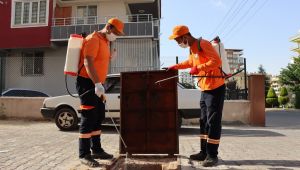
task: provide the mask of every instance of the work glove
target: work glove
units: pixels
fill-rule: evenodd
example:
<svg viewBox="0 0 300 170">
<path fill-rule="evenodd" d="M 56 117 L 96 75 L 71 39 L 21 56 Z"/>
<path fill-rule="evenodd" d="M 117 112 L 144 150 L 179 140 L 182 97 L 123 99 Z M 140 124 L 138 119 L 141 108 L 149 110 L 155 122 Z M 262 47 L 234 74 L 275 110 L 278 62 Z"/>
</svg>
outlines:
<svg viewBox="0 0 300 170">
<path fill-rule="evenodd" d="M 167 71 L 172 70 L 178 70 L 177 67 L 177 65 L 174 65 L 169 67 L 168 66 Z"/>
<path fill-rule="evenodd" d="M 191 75 L 195 75 L 199 73 L 199 71 L 197 67 L 198 66 L 193 66 L 195 67 L 192 67 L 189 73 Z"/>
<path fill-rule="evenodd" d="M 101 97 L 101 96 L 105 94 L 105 90 L 102 84 L 100 83 L 96 83 L 95 86 L 95 93 L 100 99 Z"/>
</svg>

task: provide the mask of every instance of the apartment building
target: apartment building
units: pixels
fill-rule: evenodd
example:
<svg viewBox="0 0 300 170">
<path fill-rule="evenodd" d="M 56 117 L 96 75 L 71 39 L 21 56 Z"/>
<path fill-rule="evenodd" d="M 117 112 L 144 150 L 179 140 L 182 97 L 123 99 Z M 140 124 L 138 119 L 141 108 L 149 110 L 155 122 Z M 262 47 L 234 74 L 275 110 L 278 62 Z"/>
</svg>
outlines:
<svg viewBox="0 0 300 170">
<path fill-rule="evenodd" d="M 87 0 L 83 1 L 79 0 L 1 0 L 0 7 L 1 14 L 0 17 L 1 22 L 0 43 L 0 91 L 12 88 L 21 88 L 37 90 L 47 93 L 53 96 L 57 95 L 66 94 L 65 84 L 65 80 L 63 72 L 68 38 L 70 34 L 90 33 L 102 29 L 110 18 L 117 17 L 123 21 L 125 25 L 124 31 L 126 35 L 121 37 L 111 44 L 111 48 L 116 48 L 118 57 L 110 63 L 110 68 L 109 73 L 119 73 L 125 71 L 135 71 L 159 69 L 160 64 L 159 51 L 160 39 L 159 41 L 161 10 L 161 4 L 160 0 Z M 75 93 L 74 77 L 69 80 L 69 88 Z"/>
</svg>

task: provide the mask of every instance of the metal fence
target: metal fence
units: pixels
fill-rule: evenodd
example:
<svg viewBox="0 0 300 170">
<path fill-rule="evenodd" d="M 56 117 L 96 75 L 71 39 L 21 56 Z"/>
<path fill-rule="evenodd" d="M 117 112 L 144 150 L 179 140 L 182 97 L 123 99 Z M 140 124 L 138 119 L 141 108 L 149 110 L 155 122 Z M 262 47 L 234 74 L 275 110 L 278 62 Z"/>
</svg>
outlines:
<svg viewBox="0 0 300 170">
<path fill-rule="evenodd" d="M 88 34 L 93 32 L 93 31 L 102 29 L 110 18 L 115 17 L 115 16 L 110 16 L 102 17 L 92 16 L 90 17 L 81 17 L 59 18 L 53 18 L 52 22 L 51 33 L 51 40 L 56 41 L 67 40 L 70 34 L 75 34 L 73 33 L 79 34 L 84 32 Z M 129 37 L 133 38 L 136 37 L 142 38 L 140 37 L 153 37 L 157 38 L 159 33 L 159 27 L 156 23 L 159 21 L 154 20 L 151 14 L 143 14 L 139 15 L 116 16 L 119 18 L 124 22 L 124 31 L 125 35 L 122 37 Z"/>
<path fill-rule="evenodd" d="M 108 16 L 100 17 L 96 16 L 80 17 L 76 17 L 58 18 L 53 18 L 52 21 L 52 26 L 59 26 L 78 25 L 87 25 L 92 24 L 90 25 L 96 24 L 100 24 L 107 23 L 107 21 L 111 18 L 117 17 L 118 18 L 124 22 L 130 23 L 133 22 L 150 22 L 154 20 L 152 16 L 152 14 L 138 14 L 134 15 L 118 16 Z"/>
<path fill-rule="evenodd" d="M 246 89 L 236 89 L 234 90 L 226 89 L 225 94 L 225 100 L 247 100 L 248 98 L 248 93 Z"/>
</svg>

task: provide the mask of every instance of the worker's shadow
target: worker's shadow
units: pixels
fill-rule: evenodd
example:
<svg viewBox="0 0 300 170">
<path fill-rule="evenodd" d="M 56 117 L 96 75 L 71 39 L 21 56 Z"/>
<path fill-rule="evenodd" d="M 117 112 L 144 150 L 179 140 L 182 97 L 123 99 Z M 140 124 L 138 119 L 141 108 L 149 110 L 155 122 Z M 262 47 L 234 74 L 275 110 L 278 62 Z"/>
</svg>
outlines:
<svg viewBox="0 0 300 170">
<path fill-rule="evenodd" d="M 114 126 L 112 125 L 103 125 L 102 127 L 102 131 L 106 134 L 117 134 L 117 132 Z M 79 133 L 79 125 L 78 127 L 71 131 L 62 131 L 60 132 L 69 133 Z M 121 127 L 117 126 L 118 130 L 120 130 L 120 128 Z"/>
<path fill-rule="evenodd" d="M 300 167 L 300 161 L 296 160 L 224 160 L 220 159 L 216 167 L 218 170 L 218 166 L 222 166 L 222 169 L 226 168 L 229 169 L 235 169 L 235 165 L 238 169 L 243 168 L 243 166 L 247 166 L 249 169 L 252 165 L 254 169 L 258 167 L 256 166 L 270 166 L 274 168 L 267 168 L 270 170 L 276 169 L 277 170 L 291 170 Z M 201 162 L 197 161 L 190 160 L 187 156 L 180 156 L 181 160 L 181 169 L 196 169 L 198 170 L 203 169 L 207 169 L 201 165 Z M 214 167 L 211 167 L 209 169 L 214 169 Z M 182 162 L 185 161 L 185 163 Z"/>
<path fill-rule="evenodd" d="M 270 130 L 260 129 L 251 129 L 239 128 L 236 128 L 232 129 L 222 129 L 222 136 L 226 136 L 245 137 L 271 137 L 286 136 L 284 135 Z M 179 131 L 179 135 L 184 136 L 198 135 L 200 134 L 200 130 L 199 127 L 182 127 Z"/>
</svg>

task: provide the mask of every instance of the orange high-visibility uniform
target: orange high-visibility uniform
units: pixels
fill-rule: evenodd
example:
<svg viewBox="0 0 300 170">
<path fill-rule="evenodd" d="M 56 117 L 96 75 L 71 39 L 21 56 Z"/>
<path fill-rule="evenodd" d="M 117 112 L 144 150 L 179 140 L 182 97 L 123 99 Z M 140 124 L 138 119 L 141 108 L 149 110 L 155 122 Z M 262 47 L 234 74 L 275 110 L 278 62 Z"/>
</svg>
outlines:
<svg viewBox="0 0 300 170">
<path fill-rule="evenodd" d="M 194 42 L 190 48 L 191 54 L 189 55 L 189 59 L 181 63 L 177 64 L 175 68 L 178 69 L 183 69 L 190 68 L 196 66 L 197 66 L 199 72 L 197 76 L 223 76 L 220 67 L 222 66 L 222 62 L 221 59 L 209 41 L 202 39 L 200 43 L 202 50 L 199 51 L 198 46 L 198 40 Z M 225 83 L 225 79 L 223 78 L 203 77 L 204 78 L 199 78 L 199 82 L 198 84 L 201 90 L 202 91 L 215 89 L 221 86 Z"/>
<path fill-rule="evenodd" d="M 101 83 L 104 83 L 108 72 L 110 54 L 110 50 L 109 46 L 110 44 L 108 40 L 97 32 L 93 32 L 93 33 L 86 37 L 85 42 L 84 40 L 80 56 L 80 61 L 78 66 L 80 70 L 79 75 L 80 76 L 85 78 L 89 78 L 89 77 L 86 70 L 84 66 L 84 57 L 88 56 L 94 58 L 94 62 L 93 63 L 96 70 L 96 73 Z"/>
</svg>

